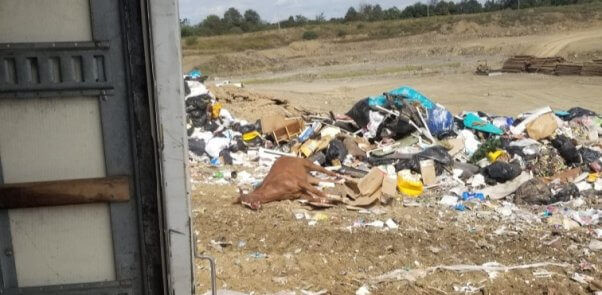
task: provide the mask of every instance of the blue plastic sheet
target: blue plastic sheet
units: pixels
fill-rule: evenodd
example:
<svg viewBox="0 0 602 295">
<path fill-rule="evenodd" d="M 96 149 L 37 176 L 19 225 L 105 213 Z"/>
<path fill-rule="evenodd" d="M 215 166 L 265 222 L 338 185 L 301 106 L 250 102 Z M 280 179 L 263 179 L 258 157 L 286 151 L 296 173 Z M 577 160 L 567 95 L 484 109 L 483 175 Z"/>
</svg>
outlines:
<svg viewBox="0 0 602 295">
<path fill-rule="evenodd" d="M 426 119 L 428 128 L 432 135 L 437 136 L 437 137 L 453 130 L 453 123 L 454 121 L 453 116 L 450 112 L 445 109 L 441 107 L 436 107 L 431 109 L 427 109 L 428 114 L 427 121 Z"/>
<path fill-rule="evenodd" d="M 490 123 L 483 120 L 473 113 L 469 113 L 465 115 L 463 122 L 465 127 L 468 128 L 480 131 L 494 134 L 498 135 L 502 135 L 503 131 L 499 128 Z"/>
<path fill-rule="evenodd" d="M 387 98 L 383 95 L 377 95 L 379 96 L 374 96 L 368 97 L 368 105 L 371 106 L 377 106 L 386 107 L 388 103 Z M 403 105 L 400 99 L 399 98 L 395 98 L 394 100 L 394 104 L 399 108 Z"/>
<path fill-rule="evenodd" d="M 192 78 L 192 79 L 196 79 L 202 77 L 202 72 L 200 70 L 196 69 L 191 71 L 186 75 L 188 76 Z"/>
<path fill-rule="evenodd" d="M 435 103 L 434 103 L 425 96 L 419 92 L 412 88 L 405 86 L 401 87 L 388 92 L 389 94 L 401 96 L 410 101 L 416 101 L 420 103 L 424 108 L 428 109 L 432 109 L 436 107 Z"/>
</svg>

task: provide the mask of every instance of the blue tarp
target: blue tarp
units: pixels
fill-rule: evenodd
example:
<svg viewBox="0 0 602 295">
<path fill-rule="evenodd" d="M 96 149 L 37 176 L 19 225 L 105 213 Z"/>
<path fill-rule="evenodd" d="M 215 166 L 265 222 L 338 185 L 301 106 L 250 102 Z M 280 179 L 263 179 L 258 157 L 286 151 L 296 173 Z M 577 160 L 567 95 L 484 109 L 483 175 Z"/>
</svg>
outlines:
<svg viewBox="0 0 602 295">
<path fill-rule="evenodd" d="M 428 109 L 432 109 L 436 107 L 435 103 L 434 103 L 425 96 L 419 92 L 412 88 L 406 86 L 402 86 L 402 87 L 392 90 L 388 92 L 389 94 L 401 96 L 410 101 L 416 101 L 420 103 L 424 108 Z"/>
<path fill-rule="evenodd" d="M 473 113 L 469 113 L 465 115 L 463 122 L 465 127 L 468 128 L 480 131 L 494 134 L 501 135 L 503 134 L 503 131 L 499 128 L 490 123 L 483 120 Z"/>
</svg>

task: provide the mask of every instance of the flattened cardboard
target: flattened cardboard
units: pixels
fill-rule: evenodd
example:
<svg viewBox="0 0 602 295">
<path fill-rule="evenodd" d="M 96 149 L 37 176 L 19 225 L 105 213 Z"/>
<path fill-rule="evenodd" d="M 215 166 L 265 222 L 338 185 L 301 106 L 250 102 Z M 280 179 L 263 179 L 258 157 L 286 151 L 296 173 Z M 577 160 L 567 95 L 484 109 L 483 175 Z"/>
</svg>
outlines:
<svg viewBox="0 0 602 295">
<path fill-rule="evenodd" d="M 369 173 L 361 179 L 358 183 L 358 188 L 362 196 L 372 195 L 377 189 L 381 188 L 384 176 L 384 172 L 376 167 L 371 169 Z"/>
<path fill-rule="evenodd" d="M 422 160 L 424 161 L 420 161 L 420 166 L 423 184 L 427 186 L 433 185 L 437 183 L 437 179 L 435 169 L 435 164 L 433 160 Z"/>
<path fill-rule="evenodd" d="M 355 200 L 348 203 L 348 205 L 358 207 L 363 207 L 371 205 L 381 198 L 382 194 L 382 190 L 379 188 L 371 195 L 358 198 Z"/>
<path fill-rule="evenodd" d="M 393 197 L 397 195 L 397 176 L 395 175 L 391 176 L 387 175 L 387 176 L 383 178 L 382 188 L 382 192 L 384 196 L 391 197 Z"/>
</svg>

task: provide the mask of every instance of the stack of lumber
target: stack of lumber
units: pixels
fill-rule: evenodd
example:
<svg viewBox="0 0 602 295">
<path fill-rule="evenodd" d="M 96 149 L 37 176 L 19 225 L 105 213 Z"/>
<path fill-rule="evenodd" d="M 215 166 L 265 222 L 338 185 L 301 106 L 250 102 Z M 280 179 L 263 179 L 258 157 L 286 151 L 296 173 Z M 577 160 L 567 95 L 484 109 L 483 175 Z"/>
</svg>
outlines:
<svg viewBox="0 0 602 295">
<path fill-rule="evenodd" d="M 569 63 L 563 58 L 558 56 L 554 57 L 546 57 L 540 58 L 528 55 L 518 55 L 509 58 L 505 61 L 502 68 L 501 72 L 512 73 L 526 72 L 533 73 L 540 73 L 554 75 L 573 75 L 596 76 L 602 76 L 602 59 L 593 60 L 592 62 L 587 62 L 583 64 Z"/>
<path fill-rule="evenodd" d="M 592 62 L 584 63 L 582 68 L 581 75 L 592 76 L 602 76 L 602 60 L 594 60 L 594 62 Z"/>
<path fill-rule="evenodd" d="M 512 73 L 525 72 L 532 59 L 534 58 L 533 56 L 523 55 L 517 55 L 519 56 L 514 56 L 510 58 L 505 61 L 502 68 L 502 72 Z"/>
<path fill-rule="evenodd" d="M 561 63 L 556 66 L 556 70 L 555 71 L 556 75 L 562 76 L 565 75 L 580 75 L 583 67 L 582 65 L 569 63 Z"/>
<path fill-rule="evenodd" d="M 548 74 L 554 74 L 557 64 L 565 62 L 565 59 L 561 57 L 546 57 L 544 58 L 532 58 L 527 68 L 527 72 L 532 72 Z"/>
</svg>

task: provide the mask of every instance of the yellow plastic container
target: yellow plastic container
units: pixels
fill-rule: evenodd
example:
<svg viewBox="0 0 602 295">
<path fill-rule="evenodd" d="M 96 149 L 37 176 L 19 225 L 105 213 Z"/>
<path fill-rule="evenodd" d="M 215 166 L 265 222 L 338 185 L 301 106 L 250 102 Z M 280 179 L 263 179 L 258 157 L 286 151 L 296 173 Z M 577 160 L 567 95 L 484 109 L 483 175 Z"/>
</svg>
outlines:
<svg viewBox="0 0 602 295">
<path fill-rule="evenodd" d="M 589 173 L 586 180 L 588 183 L 592 183 L 596 182 L 599 177 L 599 174 L 597 173 Z"/>
<path fill-rule="evenodd" d="M 222 104 L 218 102 L 214 104 L 213 103 L 211 110 L 212 118 L 216 119 L 217 118 L 219 117 L 222 107 Z"/>
<path fill-rule="evenodd" d="M 421 195 L 424 189 L 423 183 L 420 180 L 419 176 L 412 174 L 410 170 L 403 170 L 398 172 L 397 178 L 397 182 L 398 190 L 403 194 L 412 197 L 417 197 Z"/>
<path fill-rule="evenodd" d="M 252 132 L 248 132 L 242 135 L 243 140 L 248 142 L 260 136 L 260 133 L 257 131 L 250 131 Z"/>
<path fill-rule="evenodd" d="M 309 157 L 315 152 L 319 145 L 319 142 L 316 140 L 309 139 L 311 140 L 307 140 L 300 148 L 300 152 L 306 157 Z"/>
<path fill-rule="evenodd" d="M 500 157 L 506 154 L 506 152 L 502 150 L 497 150 L 493 152 L 489 152 L 487 155 L 488 159 L 490 162 L 494 162 Z"/>
</svg>

